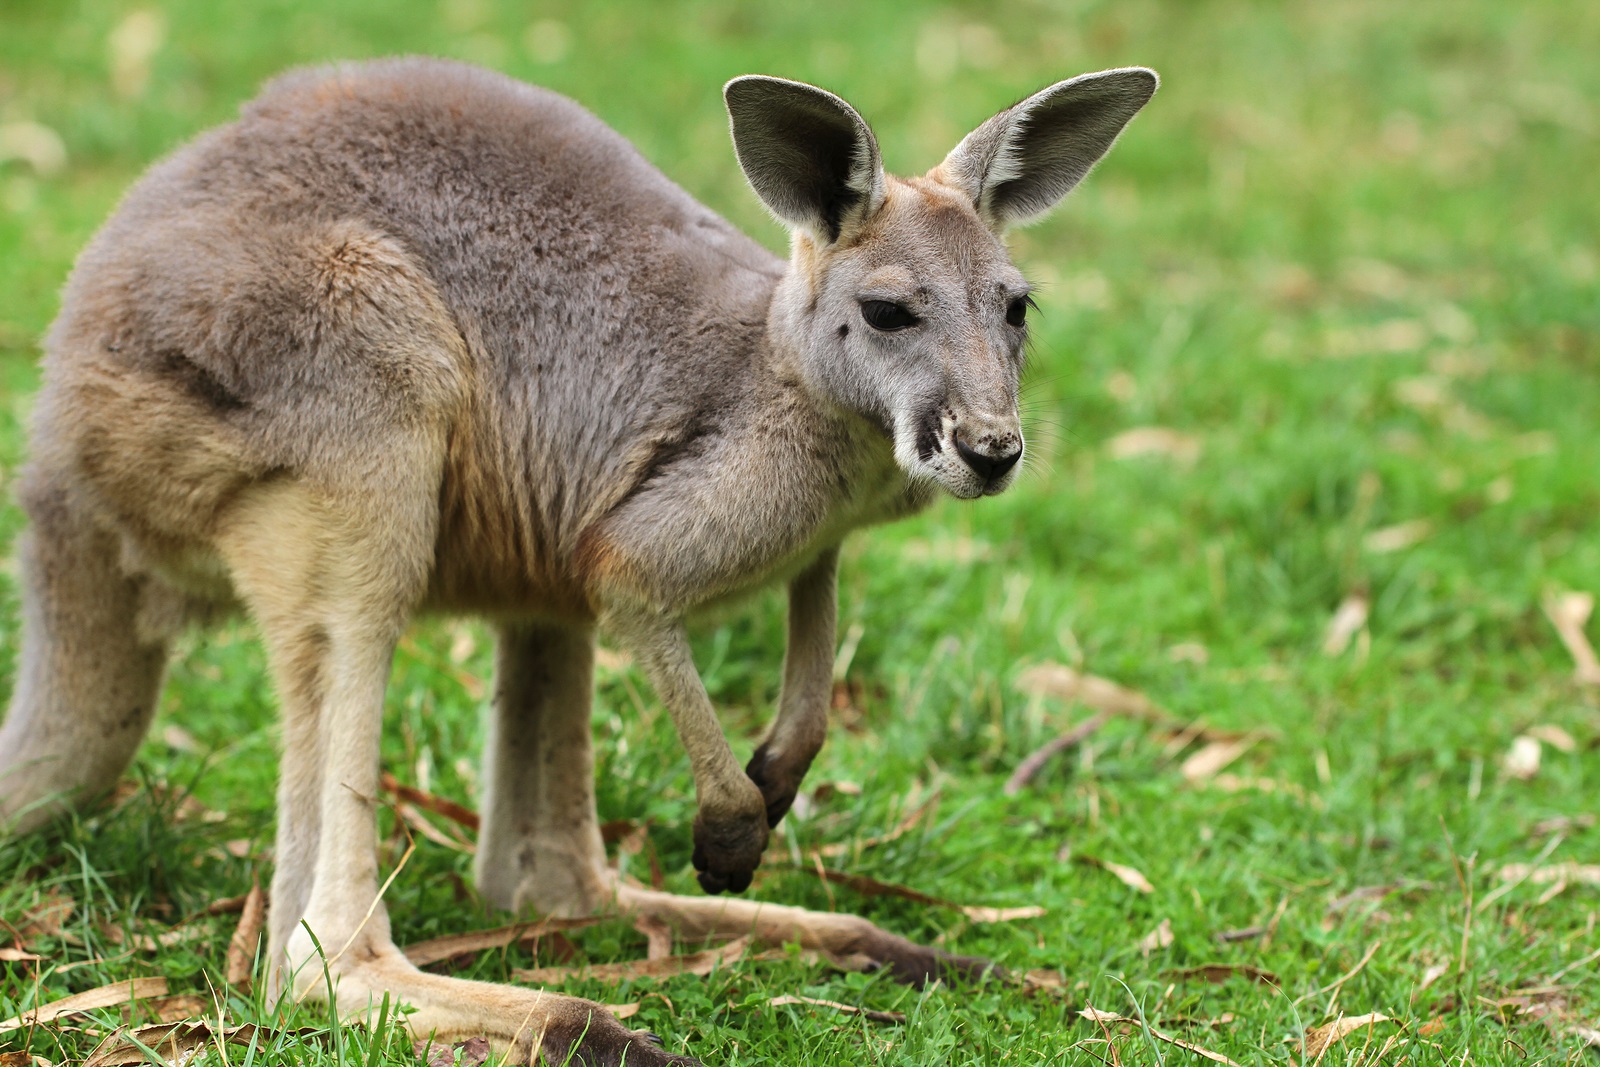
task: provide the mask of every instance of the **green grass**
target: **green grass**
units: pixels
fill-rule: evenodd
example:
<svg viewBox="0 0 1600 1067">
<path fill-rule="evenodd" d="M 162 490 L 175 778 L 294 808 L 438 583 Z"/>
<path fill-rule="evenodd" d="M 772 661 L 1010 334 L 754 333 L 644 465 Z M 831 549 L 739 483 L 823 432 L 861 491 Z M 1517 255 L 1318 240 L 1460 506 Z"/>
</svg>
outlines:
<svg viewBox="0 0 1600 1067">
<path fill-rule="evenodd" d="M 1134 62 L 1158 67 L 1167 84 L 1102 167 L 1049 222 L 1015 236 L 1016 260 L 1043 290 L 1028 393 L 1035 467 L 1012 494 L 971 507 L 947 501 L 917 520 L 855 538 L 843 566 L 841 632 L 860 627 L 849 675 L 857 695 L 809 780 L 859 783 L 791 822 L 752 890 L 764 899 L 857 911 L 905 935 L 1065 976 L 1065 991 L 1031 996 L 1002 985 L 922 993 L 789 960 L 622 988 L 578 981 L 568 991 L 642 1006 L 634 1021 L 714 1064 L 1111 1062 L 1105 1033 L 1076 1013 L 1092 1003 L 1246 1063 L 1298 1061 L 1305 1027 L 1375 1011 L 1401 1020 L 1331 1047 L 1322 1064 L 1366 1063 L 1397 1032 L 1411 1064 L 1574 1063 L 1586 1056 L 1568 1024 L 1600 1026 L 1600 890 L 1524 884 L 1484 904 L 1506 863 L 1599 862 L 1600 715 L 1539 607 L 1550 590 L 1600 590 L 1600 103 L 1600 7 L 1553 0 L 1406 4 L 1001 0 L 908 12 L 883 0 L 779 5 L 592 3 L 569 15 L 496 0 L 165 3 L 146 83 L 115 88 L 107 41 L 129 10 L 105 0 L 52 4 L 0 0 L 0 125 L 32 120 L 59 134 L 68 163 L 52 173 L 0 162 L 0 460 L 8 480 L 20 460 L 38 345 L 72 258 L 142 167 L 205 127 L 226 120 L 262 79 L 294 63 L 418 50 L 473 59 L 572 94 L 634 140 L 669 176 L 776 248 L 783 241 L 737 173 L 717 89 L 728 76 L 754 70 L 810 79 L 842 93 L 874 122 L 890 169 L 922 171 L 995 108 L 1067 74 Z M 50 833 L 0 842 L 0 920 L 16 925 L 45 893 L 76 902 L 65 929 L 27 942 L 46 961 L 0 963 L 0 1017 L 43 1000 L 146 974 L 209 998 L 219 983 L 232 918 L 196 920 L 193 939 L 147 954 L 115 936 L 156 933 L 268 873 L 275 738 L 269 685 L 253 635 L 243 626 L 186 640 L 126 802 Z M 1278 793 L 1187 785 L 1165 740 L 1137 722 L 1116 720 L 1012 799 L 999 788 L 1021 757 L 1086 713 L 1017 689 L 1024 666 L 1068 662 L 1142 691 L 1182 718 L 1272 733 L 1228 770 L 1294 787 Z M 488 639 L 438 623 L 419 626 L 391 685 L 385 763 L 399 776 L 471 804 L 481 704 L 445 664 L 487 677 Z M 690 774 L 666 719 L 637 673 L 602 672 L 596 709 L 602 817 L 646 819 L 669 885 L 689 892 Z M 894 826 L 914 782 L 940 785 L 941 803 L 913 832 L 847 865 L 961 903 L 1045 905 L 1045 918 L 987 926 L 893 898 L 864 899 L 782 862 L 789 845 L 847 841 Z M 748 751 L 777 693 L 782 611 L 770 595 L 700 636 L 697 656 L 738 750 Z M 468 891 L 468 859 L 424 841 L 387 897 L 401 942 L 499 922 Z M 227 1062 L 412 1062 L 406 1041 L 344 1030 L 310 1009 Z M 1199 442 L 1198 459 L 1113 458 L 1106 442 L 1139 426 L 1166 426 Z M 1560 726 L 1578 751 L 1546 747 L 1539 775 L 1526 782 L 1501 773 L 1513 737 L 1534 726 Z M 1337 658 L 1321 653 L 1323 628 L 1346 593 L 1361 589 L 1372 604 L 1367 636 Z M 84 1056 L 96 1037 L 45 1028 L 0 1039 L 56 1064 Z M 1109 1028 L 1121 1064 L 1203 1062 L 1132 1027 Z M 572 935 L 583 959 L 640 958 L 643 937 L 615 924 Z M 765 1002 L 788 992 L 907 1013 L 903 1027 Z M 1176 969 L 1212 962 L 1252 964 L 1277 974 L 1280 987 L 1177 977 Z M 1496 1002 L 1558 975 L 1566 988 L 1541 1017 Z M 1371 532 L 1420 519 L 1428 536 L 1394 552 L 1372 551 Z M 226 1023 L 277 1022 L 255 999 L 218 993 Z M 1137 866 L 1155 888 L 1143 895 L 1072 855 Z M 488 953 L 464 974 L 503 979 L 528 953 Z M 15 649 L 16 590 L 0 581 L 0 648 Z M 1223 944 L 1215 934 L 1274 920 L 1272 938 Z M 1165 918 L 1172 944 L 1142 955 L 1138 943 Z M 1399 891 L 1329 910 L 1354 889 L 1383 885 Z M 1378 944 L 1368 963 L 1335 993 L 1319 993 Z M 226 818 L 183 817 L 185 795 Z M 8 504 L 0 518 L 8 542 L 21 516 Z"/>
</svg>

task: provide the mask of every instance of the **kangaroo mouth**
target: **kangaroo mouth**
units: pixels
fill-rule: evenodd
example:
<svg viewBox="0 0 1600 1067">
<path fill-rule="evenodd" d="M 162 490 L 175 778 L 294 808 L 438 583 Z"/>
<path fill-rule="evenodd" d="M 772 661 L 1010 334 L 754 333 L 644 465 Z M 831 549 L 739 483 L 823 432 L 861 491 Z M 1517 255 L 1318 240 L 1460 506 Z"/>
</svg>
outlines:
<svg viewBox="0 0 1600 1067">
<path fill-rule="evenodd" d="M 896 441 L 896 458 L 903 469 L 914 478 L 932 481 L 960 500 L 1001 494 L 1013 483 L 1024 450 L 1019 431 L 1009 426 L 990 427 L 985 419 L 964 418 L 949 405 L 935 405 L 922 409 L 914 415 L 902 414 Z"/>
</svg>

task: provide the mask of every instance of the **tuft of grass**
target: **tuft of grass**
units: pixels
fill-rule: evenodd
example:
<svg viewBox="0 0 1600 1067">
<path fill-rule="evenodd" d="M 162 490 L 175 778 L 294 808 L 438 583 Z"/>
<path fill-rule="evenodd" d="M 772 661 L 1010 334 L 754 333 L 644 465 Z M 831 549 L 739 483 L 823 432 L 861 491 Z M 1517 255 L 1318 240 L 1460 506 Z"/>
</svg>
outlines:
<svg viewBox="0 0 1600 1067">
<path fill-rule="evenodd" d="M 765 70 L 828 85 L 873 121 L 891 169 L 920 172 L 999 105 L 1078 71 L 1138 62 L 1161 70 L 1166 85 L 1103 165 L 1050 221 L 1013 236 L 1017 261 L 1040 288 L 1029 383 L 1030 471 L 1011 494 L 855 537 L 842 564 L 840 633 L 858 633 L 831 740 L 808 783 L 849 782 L 792 816 L 752 891 L 765 899 L 859 912 L 894 931 L 1064 980 L 1053 993 L 1001 985 L 919 992 L 785 958 L 654 983 L 572 982 L 567 992 L 641 1006 L 632 1022 L 713 1063 L 1164 1063 L 1194 1058 L 1147 1035 L 1157 1029 L 1243 1063 L 1300 1061 L 1307 1028 L 1376 1011 L 1395 1019 L 1329 1047 L 1322 1064 L 1388 1062 L 1561 1063 L 1583 1056 L 1574 1026 L 1600 1023 L 1595 886 L 1501 879 L 1508 864 L 1597 863 L 1600 714 L 1539 607 L 1548 591 L 1600 589 L 1600 246 L 1600 204 L 1586 183 L 1600 168 L 1600 8 L 1546 0 L 1410 4 L 1011 0 L 910 10 L 878 0 L 779 6 L 601 0 L 570 11 L 493 0 L 48 4 L 9 0 L 0 14 L 0 124 L 38 123 L 60 138 L 64 167 L 0 160 L 0 471 L 20 464 L 38 345 L 73 257 L 142 168 L 205 127 L 227 120 L 263 79 L 292 64 L 425 51 L 481 62 L 569 93 L 603 116 L 688 190 L 777 248 L 781 241 L 735 167 L 717 88 L 734 74 Z M 64 925 L 25 938 L 42 962 L 0 962 L 0 1018 L 42 1001 L 148 974 L 207 999 L 225 1025 L 261 1024 L 254 1045 L 212 1049 L 194 1063 L 414 1063 L 392 1015 L 373 1032 L 218 987 L 233 917 L 200 914 L 270 867 L 275 740 L 269 681 L 250 627 L 237 625 L 185 639 L 153 731 L 119 801 L 39 835 L 0 840 L 0 922 L 23 928 L 51 898 L 72 900 Z M 422 622 L 396 660 L 384 757 L 398 777 L 472 804 L 482 695 L 462 679 L 489 675 L 489 637 L 472 623 Z M 637 672 L 603 668 L 595 706 L 602 816 L 645 821 L 668 887 L 688 893 L 692 783 L 669 722 Z M 1011 798 L 999 789 L 1018 761 L 1085 713 L 1016 686 L 1027 665 L 1071 664 L 1143 692 L 1181 719 L 1270 734 L 1226 770 L 1245 782 L 1185 780 L 1180 749 L 1146 723 L 1115 719 Z M 696 656 L 738 748 L 751 746 L 777 695 L 782 612 L 767 596 L 700 635 Z M 500 922 L 470 891 L 470 859 L 424 840 L 386 899 L 402 943 Z M 893 896 L 861 897 L 787 861 L 808 848 L 881 834 L 904 819 L 915 785 L 940 801 L 905 835 L 836 862 L 953 902 L 1048 907 L 1044 918 L 986 926 Z M 73 1063 L 99 1041 L 83 1028 L 0 1033 L 0 1049 Z M 641 957 L 643 936 L 616 922 L 570 935 L 580 960 Z M 1503 772 L 1512 739 L 1540 726 L 1565 732 L 1529 781 Z M 1195 454 L 1114 457 L 1118 435 L 1153 426 L 1193 439 Z M 1320 651 L 1327 620 L 1352 592 L 1370 604 L 1366 626 L 1341 656 Z M 769 1000 L 793 993 L 907 1014 L 902 1027 Z M 1178 977 L 1202 963 L 1252 964 L 1280 984 Z M 536 953 L 486 952 L 459 973 L 502 981 Z M 14 656 L 18 594 L 0 578 L 0 646 Z M 1137 867 L 1154 888 L 1142 894 L 1078 855 Z M 1077 1014 L 1087 1004 L 1144 1022 L 1100 1028 Z M 1139 941 L 1165 919 L 1174 939 L 1144 954 Z M 72 1025 L 107 1031 L 124 1020 L 109 1010 Z M 144 952 L 138 941 L 177 929 L 193 934 Z M 22 524 L 7 504 L 0 538 Z"/>
</svg>

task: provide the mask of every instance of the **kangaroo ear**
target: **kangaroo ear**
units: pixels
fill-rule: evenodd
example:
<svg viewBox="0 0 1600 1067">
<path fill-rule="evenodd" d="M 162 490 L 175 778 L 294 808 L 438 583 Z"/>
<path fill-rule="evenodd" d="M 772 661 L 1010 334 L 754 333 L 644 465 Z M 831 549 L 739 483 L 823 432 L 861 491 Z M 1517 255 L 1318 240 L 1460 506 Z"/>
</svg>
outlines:
<svg viewBox="0 0 1600 1067">
<path fill-rule="evenodd" d="M 778 78 L 752 75 L 733 79 L 723 88 L 734 144 L 741 168 L 755 192 L 776 217 L 790 227 L 806 230 L 822 244 L 837 242 L 842 234 L 875 212 L 884 199 L 884 178 L 877 141 L 861 116 L 841 98 L 813 86 Z"/>
<path fill-rule="evenodd" d="M 1153 95 L 1160 81 L 1154 71 L 1143 68 L 1122 68 L 1079 76 L 1050 86 L 992 117 L 962 140 L 936 171 L 940 180 L 968 194 L 982 217 L 996 231 L 1041 217 L 1078 184 L 1112 145 L 1125 126 Z"/>
</svg>

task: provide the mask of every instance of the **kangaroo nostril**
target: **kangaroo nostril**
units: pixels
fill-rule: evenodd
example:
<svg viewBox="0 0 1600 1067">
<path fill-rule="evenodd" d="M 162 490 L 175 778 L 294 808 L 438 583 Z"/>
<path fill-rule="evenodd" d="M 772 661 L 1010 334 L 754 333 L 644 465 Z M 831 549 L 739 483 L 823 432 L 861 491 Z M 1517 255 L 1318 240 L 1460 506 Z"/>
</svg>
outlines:
<svg viewBox="0 0 1600 1067">
<path fill-rule="evenodd" d="M 957 435 L 955 441 L 957 452 L 970 468 L 987 481 L 994 466 L 994 462 L 988 457 L 982 455 L 971 448 Z"/>
<path fill-rule="evenodd" d="M 1003 456 L 989 457 L 969 447 L 958 434 L 955 438 L 956 451 L 973 471 L 986 481 L 992 481 L 1002 476 L 1014 467 L 1022 455 L 1021 447 Z"/>
</svg>

